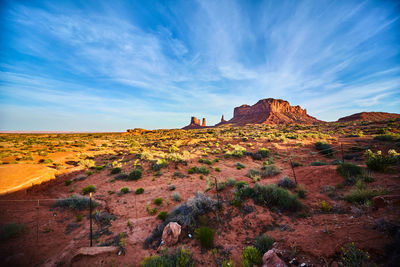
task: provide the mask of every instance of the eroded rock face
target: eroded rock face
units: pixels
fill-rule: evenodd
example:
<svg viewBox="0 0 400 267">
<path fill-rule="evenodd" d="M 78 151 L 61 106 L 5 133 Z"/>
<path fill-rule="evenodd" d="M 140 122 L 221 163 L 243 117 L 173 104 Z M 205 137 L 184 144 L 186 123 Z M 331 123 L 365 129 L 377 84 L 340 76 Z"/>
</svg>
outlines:
<svg viewBox="0 0 400 267">
<path fill-rule="evenodd" d="M 246 105 L 239 106 L 234 109 L 234 116 L 228 123 L 243 125 L 248 123 L 253 124 L 258 124 L 263 123 L 270 124 L 293 123 L 311 124 L 312 123 L 320 121 L 306 113 L 306 109 L 303 109 L 299 106 L 292 106 L 286 101 L 278 99 L 269 98 L 267 99 L 262 99 L 252 106 Z"/>
<path fill-rule="evenodd" d="M 206 120 L 204 117 L 201 122 L 201 120 L 196 118 L 197 117 L 192 116 L 191 119 L 191 121 L 189 125 L 183 128 L 184 129 L 197 129 L 201 128 L 206 127 Z"/>
<path fill-rule="evenodd" d="M 352 115 L 340 118 L 337 122 L 342 122 L 361 121 L 379 121 L 393 119 L 400 119 L 400 114 L 393 113 L 379 112 L 362 112 L 360 113 L 352 114 Z"/>
<path fill-rule="evenodd" d="M 206 126 L 206 119 L 204 117 L 202 120 L 202 126 Z"/>
</svg>

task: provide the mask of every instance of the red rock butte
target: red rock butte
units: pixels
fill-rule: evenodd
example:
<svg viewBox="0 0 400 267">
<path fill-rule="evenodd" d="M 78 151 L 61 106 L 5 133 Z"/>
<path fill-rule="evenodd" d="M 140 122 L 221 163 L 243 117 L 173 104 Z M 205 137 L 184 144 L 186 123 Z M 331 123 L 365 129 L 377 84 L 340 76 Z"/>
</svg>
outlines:
<svg viewBox="0 0 400 267">
<path fill-rule="evenodd" d="M 361 113 L 352 114 L 352 115 L 340 118 L 337 122 L 342 122 L 361 121 L 380 121 L 394 119 L 400 119 L 400 114 L 393 113 L 379 112 L 359 112 Z"/>
</svg>

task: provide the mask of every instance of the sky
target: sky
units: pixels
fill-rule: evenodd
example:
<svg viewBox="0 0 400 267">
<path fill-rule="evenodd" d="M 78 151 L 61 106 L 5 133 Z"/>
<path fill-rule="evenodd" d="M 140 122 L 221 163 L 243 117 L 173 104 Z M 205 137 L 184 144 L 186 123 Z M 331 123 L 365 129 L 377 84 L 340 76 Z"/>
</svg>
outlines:
<svg viewBox="0 0 400 267">
<path fill-rule="evenodd" d="M 226 119 L 232 118 L 234 107 L 244 104 L 252 105 L 263 98 L 280 98 L 307 109 L 308 114 L 326 121 L 334 121 L 341 117 L 363 111 L 379 111 L 400 113 L 400 2 L 385 0 L 368 1 L 352 0 L 229 1 L 220 0 L 130 1 L 36 1 L 0 0 L 0 130 L 33 131 L 124 131 L 129 128 L 180 128 L 188 124 L 191 116 L 206 118 L 208 126 L 218 123 L 223 113 Z"/>
</svg>

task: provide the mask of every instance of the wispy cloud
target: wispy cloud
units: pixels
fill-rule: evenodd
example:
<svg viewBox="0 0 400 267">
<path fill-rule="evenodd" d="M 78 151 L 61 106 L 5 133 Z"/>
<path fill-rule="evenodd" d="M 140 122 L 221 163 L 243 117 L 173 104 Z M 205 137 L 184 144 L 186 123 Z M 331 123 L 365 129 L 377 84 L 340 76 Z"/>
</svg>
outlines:
<svg viewBox="0 0 400 267">
<path fill-rule="evenodd" d="M 400 112 L 400 107 L 389 103 L 398 103 L 400 98 L 400 68 L 398 59 L 400 54 L 400 38 L 396 32 L 400 25 L 397 3 L 374 1 L 294 1 L 263 1 L 259 2 L 217 1 L 179 1 L 168 6 L 163 2 L 143 7 L 124 2 L 112 5 L 108 2 L 88 2 L 83 6 L 50 2 L 37 5 L 26 2 L 12 2 L 5 6 L 2 21 L 0 76 L 1 113 L 10 119 L 1 123 L 0 128 L 11 130 L 27 121 L 19 111 L 30 109 L 39 119 L 44 108 L 54 114 L 65 112 L 73 117 L 80 113 L 90 117 L 99 114 L 113 119 L 113 127 L 129 128 L 136 127 L 184 127 L 190 114 L 207 117 L 210 123 L 216 123 L 222 113 L 228 118 L 235 106 L 245 103 L 252 104 L 261 98 L 272 97 L 287 99 L 293 104 L 301 104 L 314 116 L 326 120 L 335 120 L 343 114 L 366 109 Z M 108 122 L 87 125 L 87 129 L 108 130 Z M 82 128 L 84 115 L 68 126 Z M 51 126 L 50 120 L 42 120 L 41 129 Z"/>
</svg>

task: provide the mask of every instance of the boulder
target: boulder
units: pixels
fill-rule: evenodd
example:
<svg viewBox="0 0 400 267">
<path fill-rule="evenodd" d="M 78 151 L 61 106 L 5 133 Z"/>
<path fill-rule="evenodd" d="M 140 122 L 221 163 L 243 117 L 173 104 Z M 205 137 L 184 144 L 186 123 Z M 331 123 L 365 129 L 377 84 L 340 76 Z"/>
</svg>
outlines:
<svg viewBox="0 0 400 267">
<path fill-rule="evenodd" d="M 162 234 L 162 241 L 161 243 L 166 245 L 167 246 L 171 246 L 177 243 L 180 235 L 181 233 L 181 227 L 178 223 L 174 222 L 169 222 L 165 227 Z"/>
<path fill-rule="evenodd" d="M 262 267 L 287 267 L 287 266 L 283 260 L 281 260 L 275 252 L 274 250 L 268 250 L 264 255 L 262 259 L 263 263 Z"/>
</svg>

